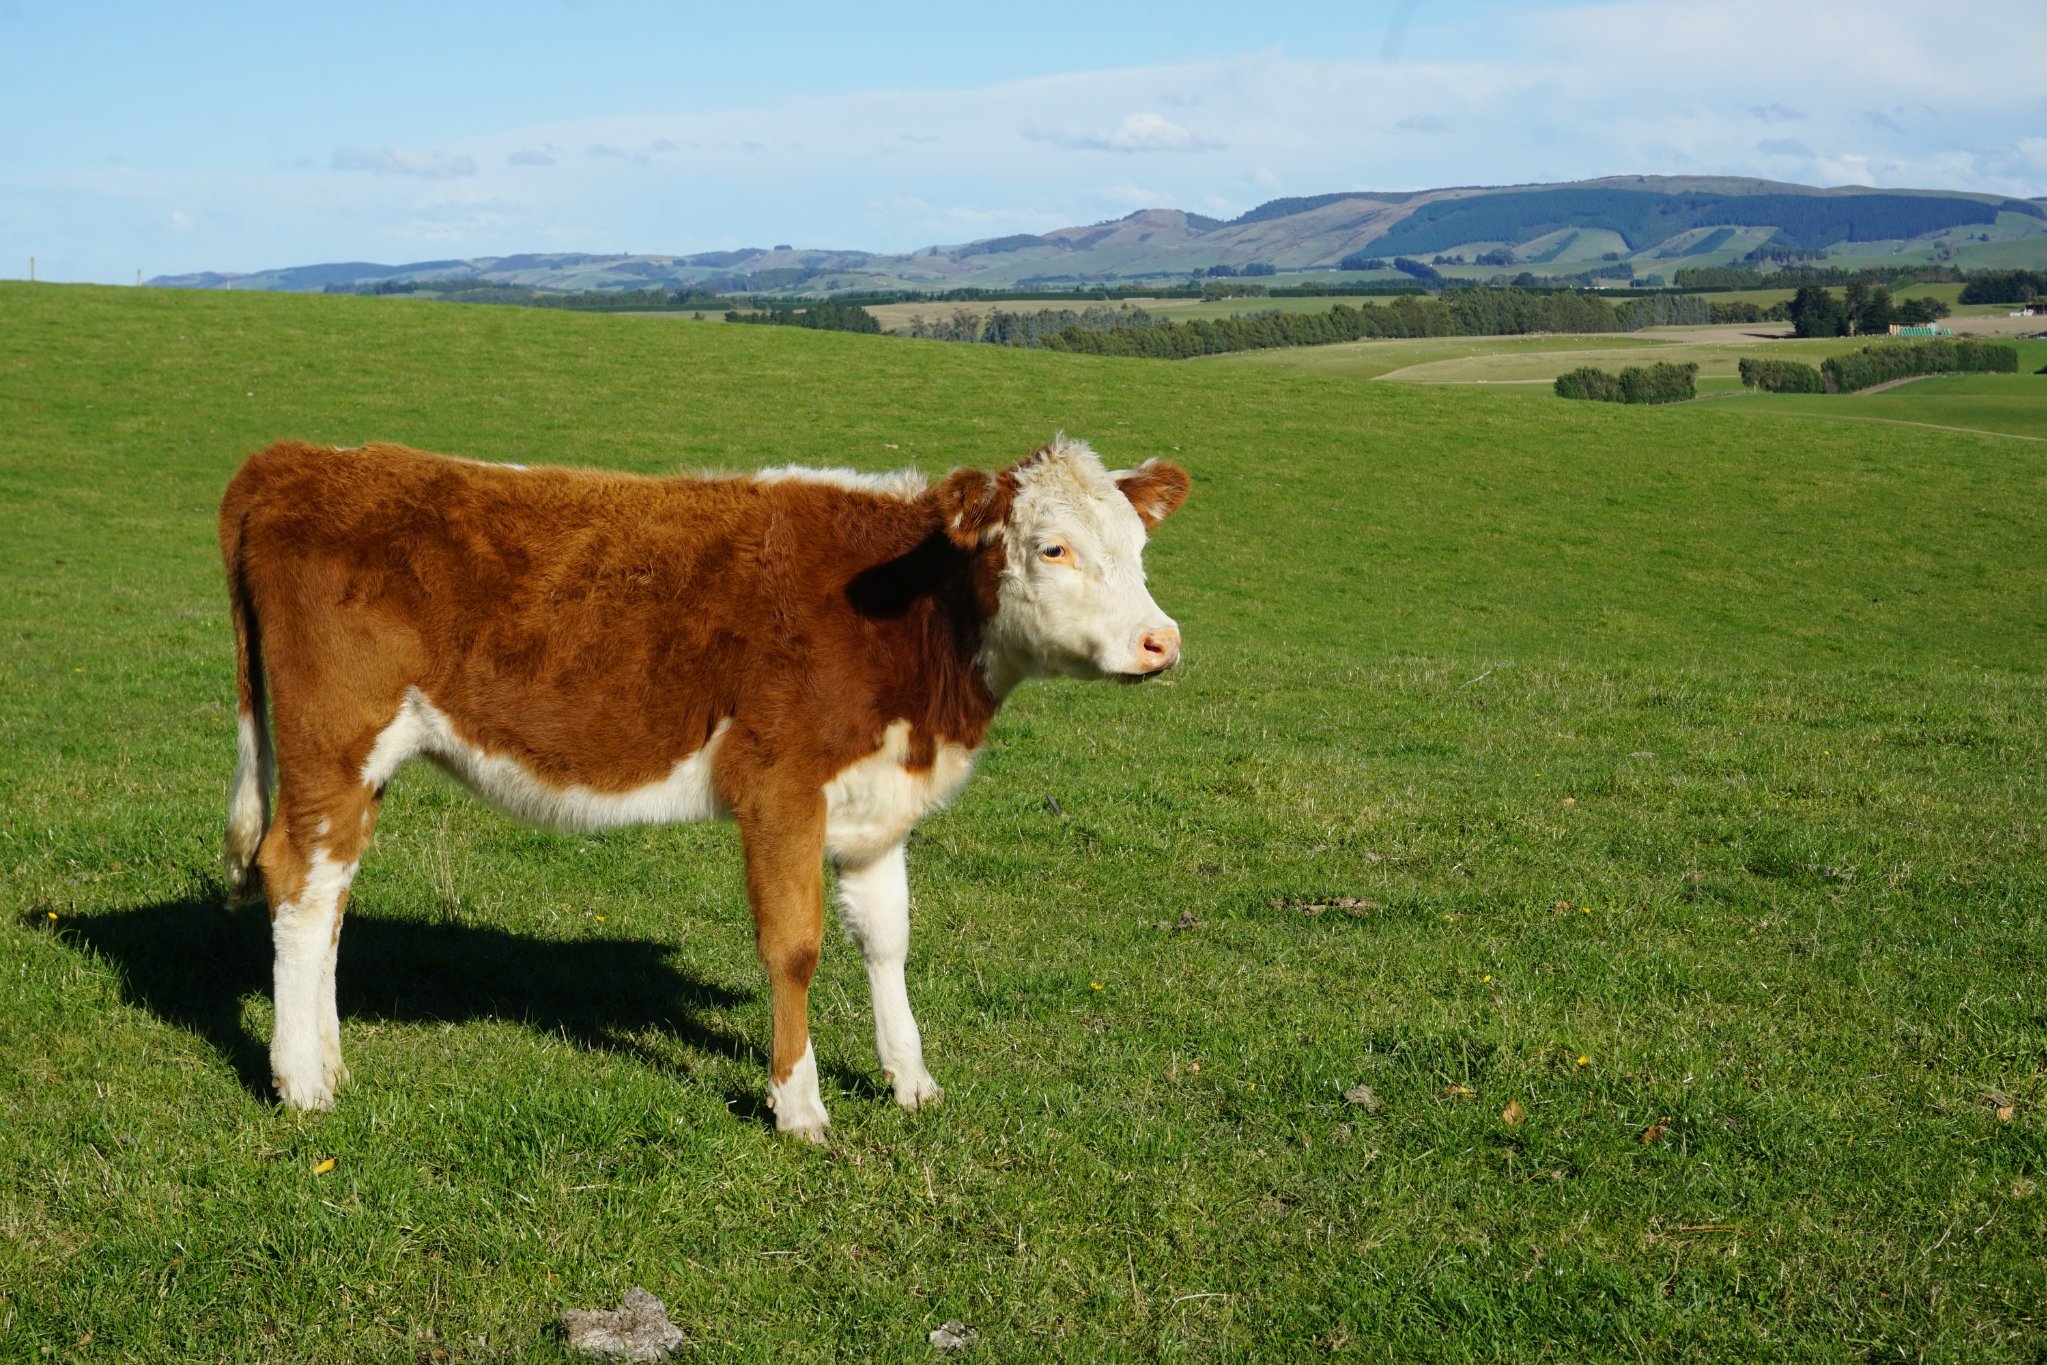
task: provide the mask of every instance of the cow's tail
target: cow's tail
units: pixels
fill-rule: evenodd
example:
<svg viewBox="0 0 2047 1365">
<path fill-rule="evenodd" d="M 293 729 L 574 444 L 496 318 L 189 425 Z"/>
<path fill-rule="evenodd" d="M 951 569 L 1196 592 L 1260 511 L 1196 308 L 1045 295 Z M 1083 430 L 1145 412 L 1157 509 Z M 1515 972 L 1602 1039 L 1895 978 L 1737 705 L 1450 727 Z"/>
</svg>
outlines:
<svg viewBox="0 0 2047 1365">
<path fill-rule="evenodd" d="M 224 845 L 225 873 L 230 900 L 246 899 L 259 891 L 260 879 L 255 866 L 257 852 L 268 827 L 274 761 L 268 724 L 260 626 L 250 595 L 242 541 L 247 510 L 242 478 L 231 484 L 221 510 L 220 533 L 234 631 L 237 673 L 237 763 L 228 796 L 228 817 Z"/>
</svg>

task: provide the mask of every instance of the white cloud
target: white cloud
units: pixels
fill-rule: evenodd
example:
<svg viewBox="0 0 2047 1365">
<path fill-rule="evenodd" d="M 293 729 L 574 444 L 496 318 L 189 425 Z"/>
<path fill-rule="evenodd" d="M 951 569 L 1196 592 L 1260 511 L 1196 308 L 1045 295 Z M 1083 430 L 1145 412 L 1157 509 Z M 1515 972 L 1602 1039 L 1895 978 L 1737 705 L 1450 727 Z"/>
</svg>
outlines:
<svg viewBox="0 0 2047 1365">
<path fill-rule="evenodd" d="M 334 151 L 330 163 L 331 169 L 434 179 L 444 179 L 472 176 L 478 172 L 478 162 L 472 156 L 422 152 L 387 147 L 379 150 L 344 148 Z"/>
<path fill-rule="evenodd" d="M 1033 127 L 1023 132 L 1026 138 L 1073 150 L 1095 150 L 1122 153 L 1186 153 L 1219 150 L 1225 145 L 1149 111 L 1127 114 L 1114 128 L 1087 134 L 1075 134 Z"/>
<path fill-rule="evenodd" d="M 1123 184 L 1095 187 L 1090 193 L 1097 203 L 1108 206 L 1125 213 L 1153 207 L 1172 207 L 1174 195 L 1164 190 L 1127 183 Z"/>
</svg>

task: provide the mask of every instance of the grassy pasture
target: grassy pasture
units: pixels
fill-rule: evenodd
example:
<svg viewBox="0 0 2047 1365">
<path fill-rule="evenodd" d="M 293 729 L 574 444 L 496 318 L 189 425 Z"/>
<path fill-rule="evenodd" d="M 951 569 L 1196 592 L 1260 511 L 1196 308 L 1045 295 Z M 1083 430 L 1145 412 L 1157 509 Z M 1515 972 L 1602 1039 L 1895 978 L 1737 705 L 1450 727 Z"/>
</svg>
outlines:
<svg viewBox="0 0 2047 1365">
<path fill-rule="evenodd" d="M 977 1326 L 975 1358 L 2035 1359 L 2047 1331 L 2047 840 L 2039 814 L 2047 751 L 2047 448 L 2009 439 L 1802 418 L 1759 400 L 1634 410 L 1462 388 L 1360 383 L 1341 367 L 1106 360 L 773 328 L 645 327 L 632 319 L 363 299 L 0 286 L 0 1238 L 0 1355 L 10 1359 L 562 1360 L 547 1324 L 641 1282 L 665 1299 L 704 1359 L 930 1359 L 925 1333 L 949 1317 Z M 919 831 L 911 989 L 946 1105 L 904 1117 L 876 1076 L 858 954 L 830 934 L 813 1009 L 835 1147 L 818 1153 L 775 1141 L 761 1114 L 768 1006 L 745 926 L 736 842 L 719 826 L 576 838 L 523 830 L 419 771 L 395 783 L 341 943 L 343 1038 L 356 1079 L 328 1116 L 284 1115 L 261 1096 L 268 1015 L 265 924 L 217 905 L 216 840 L 232 752 L 230 647 L 211 521 L 239 455 L 282 435 L 644 470 L 786 462 L 995 466 L 1063 427 L 1121 460 L 1169 454 L 1194 472 L 1195 495 L 1150 548 L 1152 586 L 1188 633 L 1189 657 L 1169 686 L 1027 688 L 1010 704 L 963 799 Z"/>
<path fill-rule="evenodd" d="M 2047 377 L 2024 373 L 2019 375 L 1934 376 L 1875 393 L 1831 397 L 1812 395 L 1766 395 L 1755 399 L 1777 413 L 1838 420 L 1909 423 L 1949 430 L 1988 430 L 2047 442 Z"/>
<path fill-rule="evenodd" d="M 1587 365 L 1613 370 L 1660 361 L 1699 364 L 1702 394 L 1739 392 L 1738 363 L 1750 356 L 1788 357 L 1811 363 L 1872 344 L 1872 338 L 1770 339 L 1754 337 L 1752 329 L 1650 329 L 1627 335 L 1547 335 L 1504 337 L 1393 339 L 1236 353 L 1204 358 L 1199 363 L 1279 369 L 1322 376 L 1439 385 L 1497 385 L 1522 394 L 1548 396 L 1547 385 L 1564 371 Z M 1881 394 L 1855 396 L 1857 405 L 1886 400 L 1878 407 L 1923 407 L 1940 424 L 2027 433 L 2047 417 L 2047 388 L 2033 372 L 2047 364 L 2047 341 L 2017 338 L 2021 374 L 1913 384 Z M 1803 404 L 1817 414 L 1847 412 L 1836 402 L 1811 400 Z M 1964 401 L 1942 405 L 1935 396 L 1951 393 Z M 1698 340 L 1718 333 L 1724 340 Z"/>
<path fill-rule="evenodd" d="M 1665 341 L 1645 335 L 1643 344 L 1610 347 L 1515 351 L 1479 350 L 1469 355 L 1420 362 L 1377 376 L 1384 379 L 1418 383 L 1547 382 L 1563 371 L 1583 364 L 1609 369 L 1657 362 L 1700 365 L 1699 378 L 1736 380 L 1740 358 L 1759 355 L 1800 360 L 1815 365 L 1828 356 L 1868 346 L 1869 339 L 1785 340 L 1701 343 Z"/>
<path fill-rule="evenodd" d="M 1869 344 L 1868 339 L 1786 340 L 1756 338 L 1749 329 L 1728 328 L 1724 340 L 1692 341 L 1704 329 L 1682 329 L 1683 340 L 1651 330 L 1630 334 L 1556 335 L 1390 339 L 1235 353 L 1205 358 L 1197 363 L 1284 370 L 1333 378 L 1375 378 L 1427 384 L 1542 384 L 1568 370 L 1585 364 L 1611 369 L 1662 361 L 1700 364 L 1702 381 L 1723 380 L 1732 388 L 1741 356 L 1764 355 L 1796 358 L 1815 364 L 1824 357 Z"/>
<path fill-rule="evenodd" d="M 1639 334 L 1543 335 L 1479 337 L 1397 338 L 1230 353 L 1201 357 L 1190 364 L 1278 370 L 1331 378 L 1358 379 L 1379 378 L 1429 363 L 1494 357 L 1511 368 L 1530 362 L 1538 369 L 1554 365 L 1551 376 L 1582 363 L 1581 352 L 1628 353 L 1630 364 L 1646 363 L 1668 345 Z"/>
</svg>

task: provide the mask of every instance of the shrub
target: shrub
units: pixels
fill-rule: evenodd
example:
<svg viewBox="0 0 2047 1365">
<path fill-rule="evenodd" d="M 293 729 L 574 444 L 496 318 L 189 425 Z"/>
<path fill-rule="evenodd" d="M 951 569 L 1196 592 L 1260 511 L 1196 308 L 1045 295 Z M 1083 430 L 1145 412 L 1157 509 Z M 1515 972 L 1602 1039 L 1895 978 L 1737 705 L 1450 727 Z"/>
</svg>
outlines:
<svg viewBox="0 0 2047 1365">
<path fill-rule="evenodd" d="M 1660 362 L 1647 367 L 1626 367 L 1619 376 L 1620 401 L 1627 403 L 1657 404 L 1686 401 L 1696 397 L 1696 380 L 1698 365 L 1691 363 L 1680 365 Z"/>
<path fill-rule="evenodd" d="M 1556 395 L 1563 398 L 1602 401 L 1620 401 L 1620 382 L 1617 376 L 1594 367 L 1582 367 L 1558 376 L 1553 385 Z"/>
<path fill-rule="evenodd" d="M 1821 372 L 1813 366 L 1794 361 L 1768 359 L 1742 358 L 1739 363 L 1740 378 L 1747 387 L 1765 392 L 1804 393 L 1821 393 L 1826 391 Z"/>
<path fill-rule="evenodd" d="M 1582 367 L 1559 376 L 1552 388 L 1558 397 L 1599 401 L 1652 404 L 1685 401 L 1696 396 L 1697 365 L 1659 363 L 1646 367 L 1626 367 L 1618 376 L 1593 367 Z"/>
<path fill-rule="evenodd" d="M 1936 339 L 1931 341 L 1882 344 L 1826 359 L 1820 367 L 1827 393 L 1854 392 L 1896 379 L 1942 373 L 2017 373 L 2019 355 L 2015 345 L 1983 342 L 1970 339 Z"/>
</svg>

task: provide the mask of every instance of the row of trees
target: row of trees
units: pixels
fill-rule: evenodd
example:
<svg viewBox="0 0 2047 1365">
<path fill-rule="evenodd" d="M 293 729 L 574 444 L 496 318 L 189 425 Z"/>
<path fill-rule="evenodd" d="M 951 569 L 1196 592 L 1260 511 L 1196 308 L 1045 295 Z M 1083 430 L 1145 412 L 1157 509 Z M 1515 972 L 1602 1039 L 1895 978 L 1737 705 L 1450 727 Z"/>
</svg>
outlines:
<svg viewBox="0 0 2047 1365">
<path fill-rule="evenodd" d="M 1963 373 L 2017 373 L 2018 347 L 2008 343 L 1995 343 L 1964 339 L 1938 339 L 1921 342 L 1873 346 L 1848 354 L 1830 357 L 1819 366 L 1823 382 L 1828 393 L 1854 392 L 1897 379 L 1934 374 Z"/>
<path fill-rule="evenodd" d="M 1775 359 L 1741 358 L 1738 367 L 1741 380 L 1749 389 L 1765 392 L 1820 393 L 1825 391 L 1821 372 L 1813 366 L 1795 361 Z"/>
<path fill-rule="evenodd" d="M 1891 325 L 1925 325 L 1950 314 L 1951 309 L 1944 301 L 1925 297 L 1896 301 L 1887 287 L 1859 282 L 1850 284 L 1841 298 L 1819 285 L 1803 285 L 1786 307 L 1786 315 L 1798 337 L 1826 337 L 1885 334 Z"/>
<path fill-rule="evenodd" d="M 1038 348 L 1048 345 L 1046 339 L 1071 330 L 1105 331 L 1117 328 L 1145 329 L 1157 324 L 1156 317 L 1142 309 L 1091 307 L 1084 310 L 1050 309 L 1027 313 L 996 310 L 985 317 L 966 308 L 956 309 L 951 317 L 927 321 L 920 315 L 913 314 L 905 331 L 914 338 Z"/>
<path fill-rule="evenodd" d="M 1617 306 L 1617 316 L 1621 330 L 1632 331 L 1651 326 L 1706 325 L 1712 321 L 1711 308 L 1706 300 L 1698 296 L 1651 295 L 1626 300 Z"/>
<path fill-rule="evenodd" d="M 1048 349 L 1090 354 L 1178 358 L 1237 351 L 1383 338 L 1515 334 L 1538 332 L 1614 332 L 1622 329 L 1618 310 L 1599 298 L 1567 293 L 1533 293 L 1513 288 L 1451 290 L 1438 297 L 1400 296 L 1380 305 L 1359 308 L 1339 304 L 1326 313 L 1285 313 L 1270 311 L 1217 320 L 1159 321 L 1148 327 L 1117 325 L 1100 331 L 1074 328 L 1040 338 L 1038 344 Z"/>
<path fill-rule="evenodd" d="M 1749 301 L 1709 301 L 1709 319 L 1714 324 L 1780 322 L 1788 320 L 1788 302 L 1780 301 L 1765 307 Z"/>
<path fill-rule="evenodd" d="M 1695 397 L 1698 366 L 1692 363 L 1680 365 L 1660 362 L 1644 367 L 1626 367 L 1618 375 L 1593 367 L 1581 367 L 1559 376 L 1553 383 L 1554 394 L 1563 398 L 1636 404 L 1658 404 L 1686 401 Z"/>
<path fill-rule="evenodd" d="M 1985 271 L 1970 276 L 1959 297 L 1963 304 L 2030 303 L 2047 294 L 2047 271 L 2012 269 Z"/>
<path fill-rule="evenodd" d="M 1761 290 L 1811 284 L 1840 287 L 1860 283 L 1867 285 L 1883 284 L 1896 288 L 1908 283 L 1956 283 L 1979 276 L 1966 277 L 1950 266 L 1918 266 L 1897 270 L 1880 270 L 1867 267 L 1799 267 L 1769 272 L 1738 266 L 1692 267 L 1677 269 L 1674 278 L 1677 288 L 1704 291 Z"/>
<path fill-rule="evenodd" d="M 820 330 L 835 330 L 859 333 L 878 334 L 881 330 L 879 323 L 866 309 L 857 305 L 826 300 L 807 304 L 800 308 L 776 307 L 760 312 L 727 311 L 724 318 L 729 323 L 794 326 Z"/>
<path fill-rule="evenodd" d="M 1345 256 L 1337 263 L 1340 271 L 1376 271 L 1395 270 L 1427 283 L 1441 282 L 1444 278 L 1434 265 L 1411 257 L 1401 256 L 1389 259 L 1360 251 Z M 1512 264 L 1512 258 L 1510 253 L 1502 264 Z M 1459 257 L 1448 263 L 1461 264 L 1463 259 Z M 1437 263 L 1444 263 L 1444 258 L 1438 256 Z"/>
<path fill-rule="evenodd" d="M 1884 288 L 1850 290 L 1847 302 L 1815 287 L 1800 294 L 1802 313 L 1783 303 L 1765 309 L 1742 300 L 1717 304 L 1698 296 L 1648 295 L 1612 302 L 1594 295 L 1505 288 L 1457 288 L 1435 296 L 1403 295 L 1376 306 L 1359 308 L 1338 304 L 1327 313 L 1258 312 L 1227 319 L 1171 322 L 1132 309 L 1042 310 L 1032 314 L 998 310 L 988 318 L 961 308 L 950 318 L 912 318 L 910 336 L 1044 348 L 1095 354 L 1174 357 L 1368 339 L 1551 332 L 1595 333 L 1629 331 L 1655 326 L 1803 319 L 1809 336 L 1846 335 L 1853 328 L 1885 329 L 1890 321 L 1945 315 L 1945 305 L 1933 300 L 1894 302 Z"/>
</svg>

